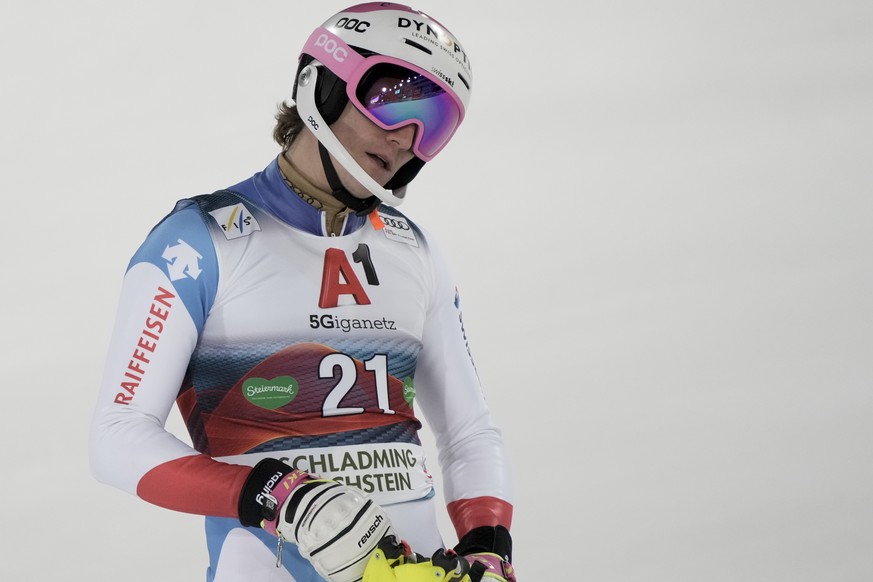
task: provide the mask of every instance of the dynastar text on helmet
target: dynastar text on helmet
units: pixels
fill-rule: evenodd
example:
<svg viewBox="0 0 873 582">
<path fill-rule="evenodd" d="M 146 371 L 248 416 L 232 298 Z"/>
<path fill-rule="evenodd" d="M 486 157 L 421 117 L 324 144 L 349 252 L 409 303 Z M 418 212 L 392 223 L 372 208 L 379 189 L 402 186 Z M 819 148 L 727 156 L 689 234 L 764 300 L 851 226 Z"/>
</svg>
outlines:
<svg viewBox="0 0 873 582">
<path fill-rule="evenodd" d="M 398 17 L 397 27 L 403 29 L 414 28 L 418 35 L 435 40 L 451 49 L 463 64 L 469 65 L 465 51 L 457 42 L 440 35 L 430 24 L 406 17 Z M 354 18 L 341 17 L 333 24 L 335 28 L 364 33 L 372 26 L 370 22 Z M 337 50 L 336 43 L 331 46 L 329 41 L 325 35 L 317 40 L 316 46 L 322 47 L 330 54 L 334 55 L 338 62 L 342 62 L 348 54 L 344 49 Z"/>
<path fill-rule="evenodd" d="M 449 38 L 441 37 L 440 34 L 425 22 L 420 22 L 416 20 L 403 17 L 398 17 L 398 28 L 407 28 L 414 27 L 419 36 L 436 40 L 442 46 L 446 46 L 455 53 L 455 57 L 460 59 L 461 62 L 468 66 L 467 57 L 465 52 L 459 44 Z"/>
</svg>

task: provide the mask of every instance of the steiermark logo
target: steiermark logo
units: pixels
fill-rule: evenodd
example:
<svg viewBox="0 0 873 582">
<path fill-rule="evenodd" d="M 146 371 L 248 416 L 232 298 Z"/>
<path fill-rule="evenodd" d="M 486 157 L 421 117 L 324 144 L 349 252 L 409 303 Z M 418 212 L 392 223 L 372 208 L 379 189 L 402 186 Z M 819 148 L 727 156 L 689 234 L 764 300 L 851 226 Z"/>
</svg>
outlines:
<svg viewBox="0 0 873 582">
<path fill-rule="evenodd" d="M 245 398 L 254 405 L 270 410 L 274 410 L 292 401 L 298 393 L 298 382 L 292 376 L 280 376 L 269 380 L 264 378 L 255 377 L 247 378 L 243 383 L 242 388 Z"/>
<path fill-rule="evenodd" d="M 403 396 L 411 408 L 413 407 L 413 403 L 415 396 L 415 390 L 413 380 L 411 377 L 406 377 L 403 382 Z"/>
</svg>

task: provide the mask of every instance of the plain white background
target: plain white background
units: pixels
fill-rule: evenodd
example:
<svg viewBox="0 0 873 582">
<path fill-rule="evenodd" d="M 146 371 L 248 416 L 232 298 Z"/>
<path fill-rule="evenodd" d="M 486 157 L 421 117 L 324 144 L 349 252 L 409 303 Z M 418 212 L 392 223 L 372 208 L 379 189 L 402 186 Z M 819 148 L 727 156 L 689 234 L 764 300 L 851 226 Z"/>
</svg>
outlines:
<svg viewBox="0 0 873 582">
<path fill-rule="evenodd" d="M 866 0 L 623 1 L 514 3 L 424 0 L 415 6 L 430 11 L 461 38 L 474 64 L 475 86 L 469 117 L 451 145 L 417 178 L 403 209 L 441 238 L 459 279 L 466 322 L 481 377 L 514 458 L 518 486 L 514 530 L 519 582 L 578 580 L 602 582 L 868 581 L 873 579 L 873 324 L 871 260 L 873 197 L 873 4 Z M 276 103 L 289 96 L 297 52 L 311 29 L 348 3 L 335 1 L 59 2 L 5 3 L 0 20 L 0 155 L 3 208 L 1 378 L 3 580 L 203 581 L 206 559 L 200 518 L 166 511 L 93 481 L 87 467 L 86 434 L 126 261 L 150 229 L 180 198 L 229 185 L 263 168 L 278 151 L 270 138 Z"/>
</svg>

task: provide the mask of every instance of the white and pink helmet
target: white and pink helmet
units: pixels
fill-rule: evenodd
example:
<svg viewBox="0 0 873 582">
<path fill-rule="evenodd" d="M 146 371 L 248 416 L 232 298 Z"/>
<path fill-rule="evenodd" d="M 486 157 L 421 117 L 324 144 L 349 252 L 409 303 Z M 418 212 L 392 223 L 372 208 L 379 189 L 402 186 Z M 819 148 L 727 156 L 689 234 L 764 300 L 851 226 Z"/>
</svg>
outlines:
<svg viewBox="0 0 873 582">
<path fill-rule="evenodd" d="M 395 206 L 402 202 L 406 186 L 426 162 L 431 160 L 448 142 L 464 118 L 472 87 L 472 71 L 467 54 L 454 35 L 432 17 L 405 5 L 385 2 L 370 2 L 350 7 L 332 16 L 311 34 L 300 54 L 298 72 L 293 94 L 300 116 L 322 145 L 352 176 L 383 202 Z M 417 126 L 413 148 L 416 158 L 400 169 L 385 187 L 378 184 L 355 162 L 329 128 L 349 101 L 369 119 L 384 129 L 394 129 L 410 124 Z"/>
</svg>

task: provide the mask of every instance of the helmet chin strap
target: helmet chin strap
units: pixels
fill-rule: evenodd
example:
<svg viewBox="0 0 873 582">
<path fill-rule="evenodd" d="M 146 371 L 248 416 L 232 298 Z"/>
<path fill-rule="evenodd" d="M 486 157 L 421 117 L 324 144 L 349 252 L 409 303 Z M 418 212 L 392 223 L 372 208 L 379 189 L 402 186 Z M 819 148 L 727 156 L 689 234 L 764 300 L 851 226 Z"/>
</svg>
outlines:
<svg viewBox="0 0 873 582">
<path fill-rule="evenodd" d="M 358 215 L 366 215 L 373 211 L 380 203 L 380 199 L 373 195 L 363 199 L 354 196 L 344 187 L 336 171 L 327 149 L 321 142 L 318 143 L 319 152 L 325 174 L 332 191 L 332 195 Z"/>
<path fill-rule="evenodd" d="M 405 192 L 405 185 L 393 191 L 381 186 L 352 158 L 329 127 L 318 110 L 315 101 L 315 92 L 319 69 L 323 65 L 314 59 L 310 64 L 303 68 L 299 74 L 296 98 L 297 109 L 306 126 L 312 131 L 319 143 L 319 149 L 326 176 L 335 196 L 342 202 L 360 214 L 368 212 L 365 208 L 375 208 L 379 200 L 391 206 L 397 206 L 402 203 Z M 331 155 L 351 176 L 378 199 L 375 203 L 369 198 L 362 200 L 351 195 L 343 186 L 337 175 L 330 157 Z"/>
</svg>

